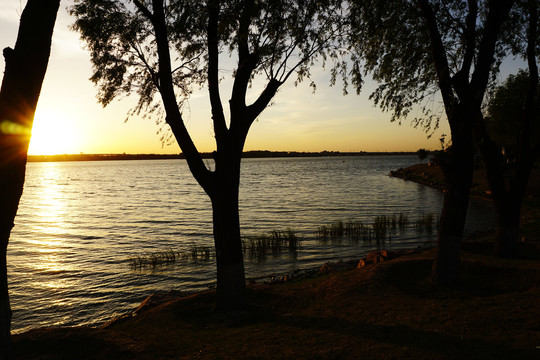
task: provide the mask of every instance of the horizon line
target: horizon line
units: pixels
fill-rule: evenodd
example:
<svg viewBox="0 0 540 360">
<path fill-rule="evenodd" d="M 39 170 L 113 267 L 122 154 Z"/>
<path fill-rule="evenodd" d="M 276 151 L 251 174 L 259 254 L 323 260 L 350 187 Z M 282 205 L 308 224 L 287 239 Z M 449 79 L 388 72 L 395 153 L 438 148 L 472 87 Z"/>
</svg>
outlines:
<svg viewBox="0 0 540 360">
<path fill-rule="evenodd" d="M 90 154 L 83 153 L 75 154 L 34 155 L 27 155 L 28 162 L 81 161 L 114 160 L 140 160 L 163 159 L 185 159 L 185 155 L 181 152 L 176 154 L 134 153 L 112 153 Z M 416 154 L 416 151 L 353 151 L 349 152 L 335 151 L 330 151 L 326 150 L 317 152 L 303 151 L 282 151 L 260 150 L 243 151 L 242 158 L 289 157 L 346 156 L 381 155 L 409 155 Z M 211 159 L 214 152 L 200 152 L 201 156 L 205 159 Z"/>
</svg>

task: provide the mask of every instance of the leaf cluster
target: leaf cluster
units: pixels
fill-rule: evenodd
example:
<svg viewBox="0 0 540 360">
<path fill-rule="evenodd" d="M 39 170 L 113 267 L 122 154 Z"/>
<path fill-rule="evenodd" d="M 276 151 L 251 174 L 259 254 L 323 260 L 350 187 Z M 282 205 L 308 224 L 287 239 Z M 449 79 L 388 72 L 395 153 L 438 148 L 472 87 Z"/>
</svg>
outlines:
<svg viewBox="0 0 540 360">
<path fill-rule="evenodd" d="M 235 59 L 241 58 L 240 52 L 247 51 L 255 61 L 251 79 L 258 75 L 284 83 L 294 73 L 296 82 L 311 78 L 310 68 L 319 56 L 325 61 L 329 56 L 337 60 L 342 53 L 345 29 L 342 2 L 334 0 L 296 0 L 274 1 L 270 0 L 248 1 L 231 0 L 219 2 L 218 40 L 220 53 Z M 70 10 L 76 18 L 73 28 L 80 33 L 90 52 L 94 71 L 91 79 L 98 87 L 98 101 L 106 107 L 114 98 L 136 94 L 139 99 L 138 105 L 129 114 L 160 113 L 161 106 L 153 98 L 159 90 L 159 72 L 156 42 L 151 20 L 131 1 L 97 0 L 77 0 Z M 175 91 L 179 104 L 191 94 L 194 88 L 205 84 L 208 79 L 208 2 L 189 0 L 172 0 L 164 2 L 169 44 L 172 56 Z M 138 2 L 151 13 L 152 1 L 146 0 Z M 242 64 L 238 63 L 236 69 L 228 70 L 234 75 Z"/>
<path fill-rule="evenodd" d="M 415 107 L 419 108 L 421 114 L 413 119 L 413 124 L 421 126 L 428 132 L 437 128 L 442 114 L 436 110 L 435 102 L 440 88 L 439 80 L 434 63 L 432 48 L 425 18 L 416 0 L 369 1 L 353 0 L 351 10 L 352 41 L 355 45 L 354 51 L 363 62 L 365 75 L 370 74 L 380 84 L 371 95 L 371 99 L 384 110 L 392 112 L 392 120 L 400 120 L 407 117 Z M 453 98 L 459 99 L 457 87 L 460 81 L 470 82 L 478 57 L 479 45 L 484 35 L 489 6 L 497 6 L 492 1 L 439 0 L 428 2 L 436 18 L 436 23 L 446 59 L 449 76 L 453 83 Z M 501 62 L 511 54 L 523 53 L 525 17 L 523 9 L 516 5 L 511 12 L 510 17 L 504 24 L 497 42 L 495 57 L 490 74 L 491 78 L 490 88 L 494 88 Z"/>
<path fill-rule="evenodd" d="M 298 82 L 308 78 L 310 74 L 309 70 L 317 57 L 335 56 L 345 40 L 344 8 L 341 1 L 329 0 L 286 0 L 282 1 L 264 0 L 257 1 L 221 1 L 219 36 L 222 49 L 226 49 L 231 56 L 240 51 L 247 51 L 255 57 L 257 62 L 253 75 L 262 74 L 268 79 L 273 79 L 284 82 L 294 73 Z M 245 40 L 248 49 L 240 49 Z"/>
<path fill-rule="evenodd" d="M 158 60 L 155 36 L 151 21 L 134 6 L 128 2 L 109 0 L 78 0 L 69 10 L 77 18 L 72 28 L 78 32 L 90 52 L 93 68 L 93 73 L 90 79 L 98 88 L 97 99 L 103 106 L 107 106 L 113 99 L 134 94 L 138 96 L 138 102 L 135 108 L 131 110 L 128 116 L 143 113 L 162 115 L 161 106 L 154 98 L 160 87 Z M 173 73 L 173 79 L 179 104 L 193 92 L 193 85 L 203 82 L 203 64 L 204 48 L 201 39 L 194 30 L 199 28 L 193 26 L 193 14 L 197 14 L 200 6 L 198 2 L 186 2 L 185 6 L 179 6 L 178 2 L 171 2 L 166 9 L 169 31 L 175 55 Z"/>
<path fill-rule="evenodd" d="M 353 50 L 363 62 L 365 75 L 369 74 L 380 84 L 371 95 L 371 99 L 384 110 L 393 112 L 392 121 L 407 117 L 413 105 L 421 102 L 435 91 L 433 83 L 436 76 L 429 48 L 429 37 L 425 31 L 421 16 L 415 3 L 410 1 L 376 1 L 372 2 L 354 1 L 351 13 L 351 36 L 354 46 Z"/>
<path fill-rule="evenodd" d="M 501 146 L 505 148 L 507 155 L 516 152 L 522 127 L 524 103 L 529 85 L 529 74 L 525 71 L 521 70 L 515 75 L 511 75 L 506 79 L 504 83 L 497 87 L 487 106 L 487 111 L 485 119 L 487 127 L 491 137 Z M 537 95 L 534 104 L 536 117 L 532 124 L 530 135 L 533 147 L 540 142 L 540 95 Z M 540 94 L 540 86 L 537 93 Z"/>
</svg>

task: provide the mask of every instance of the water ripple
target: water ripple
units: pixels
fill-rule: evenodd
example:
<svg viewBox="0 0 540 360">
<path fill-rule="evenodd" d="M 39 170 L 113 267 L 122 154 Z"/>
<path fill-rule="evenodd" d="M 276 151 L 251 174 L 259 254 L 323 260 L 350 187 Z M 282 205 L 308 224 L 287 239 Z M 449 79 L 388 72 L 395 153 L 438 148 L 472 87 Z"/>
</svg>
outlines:
<svg viewBox="0 0 540 360">
<path fill-rule="evenodd" d="M 96 324 L 118 314 L 130 310 L 151 293 L 162 290 L 199 291 L 215 286 L 215 262 L 180 263 L 167 267 L 133 272 L 126 260 L 134 256 L 171 249 L 188 251 L 192 245 L 213 247 L 210 201 L 192 177 L 184 160 L 165 160 L 161 161 L 125 161 L 46 163 L 28 163 L 24 192 L 8 249 L 8 271 L 13 311 L 13 329 L 15 333 L 39 326 Z M 442 195 L 437 191 L 387 176 L 388 171 L 414 164 L 418 160 L 413 156 L 366 157 L 339 158 L 249 159 L 243 161 L 240 195 L 240 211 L 242 232 L 246 235 L 254 235 L 292 228 L 303 238 L 301 251 L 294 257 L 286 254 L 261 260 L 246 259 L 246 274 L 248 278 L 258 278 L 318 266 L 326 261 L 360 257 L 368 251 L 384 246 L 388 248 L 416 247 L 433 241 L 434 235 L 408 236 L 383 242 L 346 241 L 323 244 L 316 240 L 317 227 L 337 221 L 356 220 L 372 224 L 374 216 L 403 212 L 412 217 L 420 214 L 439 213 L 442 205 Z M 469 223 L 481 228 L 491 221 L 491 215 L 482 204 L 472 203 L 475 218 Z"/>
</svg>

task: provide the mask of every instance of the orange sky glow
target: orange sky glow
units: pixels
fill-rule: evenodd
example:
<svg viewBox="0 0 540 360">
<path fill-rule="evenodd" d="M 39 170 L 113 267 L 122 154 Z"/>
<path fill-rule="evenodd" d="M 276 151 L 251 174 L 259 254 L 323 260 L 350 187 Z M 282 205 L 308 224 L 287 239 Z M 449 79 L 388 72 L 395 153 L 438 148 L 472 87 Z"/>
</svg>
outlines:
<svg viewBox="0 0 540 360">
<path fill-rule="evenodd" d="M 89 79 L 92 71 L 89 56 L 77 34 L 68 28 L 73 22 L 66 9 L 72 1 L 63 1 L 59 12 L 54 34 L 52 51 L 48 69 L 35 117 L 29 154 L 34 155 L 70 154 L 153 153 L 171 154 L 181 152 L 177 144 L 163 145 L 158 134 L 160 127 L 154 119 L 132 118 L 125 122 L 127 111 L 134 106 L 136 98 L 126 98 L 113 102 L 106 108 L 102 108 L 96 101 L 96 89 Z M 273 105 L 266 109 L 252 127 L 245 146 L 245 150 L 302 151 L 415 151 L 421 148 L 436 149 L 440 147 L 439 139 L 442 133 L 449 134 L 447 123 L 443 121 L 439 130 L 430 138 L 420 129 L 415 129 L 407 119 L 400 125 L 390 122 L 390 115 L 375 107 L 368 97 L 376 84 L 366 81 L 362 95 L 356 96 L 351 88 L 350 95 L 343 96 L 341 86 L 328 87 L 328 74 L 321 68 L 314 67 L 313 73 L 318 86 L 314 95 L 306 83 L 295 87 L 291 82 L 284 85 L 274 99 Z M 215 149 L 207 91 L 205 87 L 193 93 L 184 113 L 186 125 L 200 151 L 209 152 Z M 2 0 L 0 7 L 0 47 L 13 46 L 17 35 L 19 16 L 26 1 Z M 225 106 L 230 92 L 230 81 L 226 75 L 222 87 L 222 97 Z M 435 98 L 433 102 L 435 110 L 442 111 L 442 105 Z M 517 65 L 507 71 L 515 74 Z M 0 68 L 4 69 L 4 61 L 0 58 Z"/>
</svg>

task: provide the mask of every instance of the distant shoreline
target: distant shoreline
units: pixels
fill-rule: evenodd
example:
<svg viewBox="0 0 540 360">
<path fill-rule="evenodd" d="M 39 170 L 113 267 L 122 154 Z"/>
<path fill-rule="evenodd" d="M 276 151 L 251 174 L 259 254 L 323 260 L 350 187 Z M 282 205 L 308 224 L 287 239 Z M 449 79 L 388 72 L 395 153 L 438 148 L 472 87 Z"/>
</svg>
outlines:
<svg viewBox="0 0 540 360">
<path fill-rule="evenodd" d="M 177 159 L 186 159 L 182 153 L 178 154 L 127 154 L 72 154 L 50 155 L 28 155 L 28 162 L 53 162 L 76 161 L 100 161 L 123 160 L 154 160 Z M 417 152 L 349 152 L 329 151 L 315 152 L 259 151 L 247 151 L 243 153 L 243 158 L 284 158 L 307 157 L 353 156 L 378 156 L 401 155 L 415 155 Z M 212 159 L 212 153 L 201 153 L 203 159 Z"/>
</svg>

